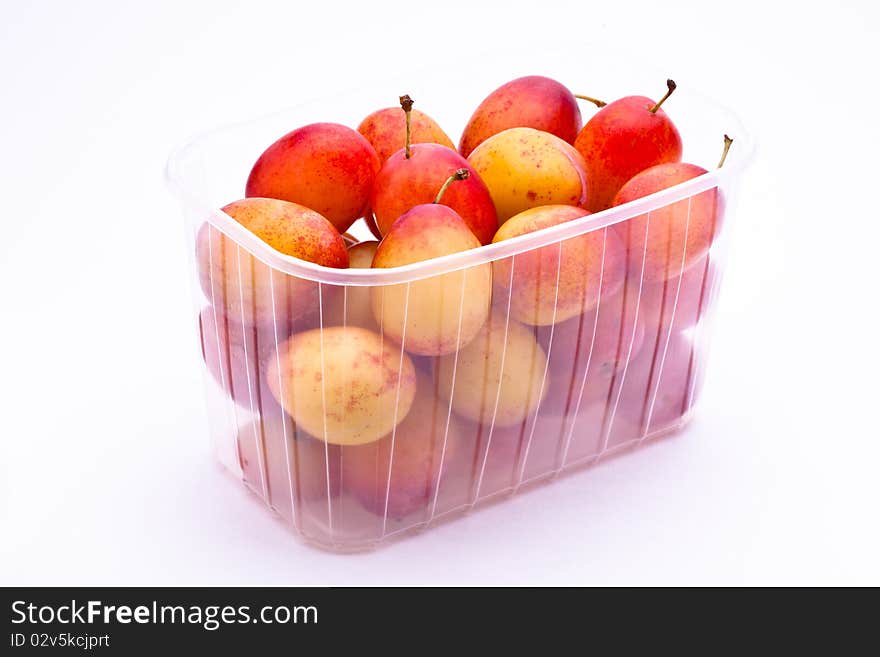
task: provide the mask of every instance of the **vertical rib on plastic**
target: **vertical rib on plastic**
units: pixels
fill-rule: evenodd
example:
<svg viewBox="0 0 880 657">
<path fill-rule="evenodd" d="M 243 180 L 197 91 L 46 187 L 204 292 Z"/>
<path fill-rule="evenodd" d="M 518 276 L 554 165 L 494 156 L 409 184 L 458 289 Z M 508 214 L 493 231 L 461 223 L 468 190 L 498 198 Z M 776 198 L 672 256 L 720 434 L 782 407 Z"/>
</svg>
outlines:
<svg viewBox="0 0 880 657">
<path fill-rule="evenodd" d="M 635 340 L 635 331 L 633 331 L 629 341 L 626 358 L 618 380 L 618 371 L 612 375 L 602 427 L 602 444 L 596 458 L 600 458 L 607 450 L 613 425 L 626 377 L 627 370 L 631 359 Z M 638 321 L 643 283 L 648 242 L 647 238 L 650 227 L 651 214 L 649 212 L 646 217 L 645 236 L 645 245 L 643 250 L 633 320 L 634 325 Z M 627 310 L 627 293 L 629 285 L 628 276 L 623 285 L 622 313 L 617 354 L 615 362 L 618 362 L 624 334 L 624 320 Z M 629 258 L 630 240 L 627 240 L 627 263 L 631 262 Z M 613 396 L 614 402 L 610 404 Z"/>
<path fill-rule="evenodd" d="M 461 334 L 463 318 L 464 301 L 466 288 L 467 269 L 462 269 L 462 283 L 460 293 L 459 316 L 456 338 L 456 348 L 454 353 L 452 374 L 442 450 L 430 512 L 427 520 L 428 524 L 434 519 L 441 485 L 443 478 L 449 431 L 452 420 L 453 402 L 458 361 L 458 357 L 461 345 Z M 438 399 L 436 377 L 435 379 L 434 399 Z"/>
<path fill-rule="evenodd" d="M 499 376 L 499 380 L 492 417 L 487 438 L 487 443 L 485 448 L 477 482 L 473 490 L 471 502 L 473 505 L 479 498 L 479 493 L 485 473 L 485 469 L 491 447 L 492 436 L 494 432 L 498 408 L 500 401 L 501 389 L 503 382 L 503 376 Z M 500 373 L 503 374 L 506 356 L 508 333 L 510 320 L 511 296 L 509 293 L 506 307 L 505 320 L 505 328 L 502 343 L 502 350 L 500 366 Z M 510 279 L 508 285 L 508 289 L 512 289 L 512 285 L 515 268 L 516 256 L 511 258 Z M 487 321 L 491 322 L 491 315 Z"/>
<path fill-rule="evenodd" d="M 290 504 L 290 518 L 286 518 L 296 530 L 301 530 L 301 522 L 299 516 L 299 505 L 295 502 L 294 485 L 294 478 L 291 463 L 291 443 L 294 437 L 288 433 L 289 427 L 293 435 L 295 428 L 291 426 L 294 420 L 287 421 L 286 413 L 279 403 L 279 412 L 284 444 L 285 467 L 288 481 L 287 493 Z M 276 270 L 271 269 L 269 279 L 270 292 L 272 300 L 273 332 L 274 342 L 274 353 L 276 361 L 278 376 L 278 390 L 284 395 L 285 387 L 283 381 L 279 350 L 280 345 L 278 331 L 279 324 L 276 303 L 275 278 Z M 288 302 L 289 297 L 285 295 L 285 306 Z M 297 473 L 297 482 L 301 475 Z"/>
<path fill-rule="evenodd" d="M 406 342 L 406 333 L 409 307 L 410 283 L 406 283 L 406 292 L 402 328 L 399 364 L 393 421 L 393 426 L 390 438 L 391 442 L 387 478 L 382 529 L 382 536 L 385 536 L 387 527 L 388 511 L 394 455 L 395 441 L 398 421 L 397 418 L 400 395 L 403 365 L 406 355 L 404 349 Z"/>
<path fill-rule="evenodd" d="M 532 424 L 523 454 L 520 460 L 519 473 L 514 489 L 515 492 L 522 484 L 529 453 L 537 424 L 538 417 L 540 413 L 550 362 L 550 353 L 552 346 L 556 320 L 558 302 L 559 284 L 561 269 L 561 259 L 563 247 L 563 242 L 558 242 L 557 247 L 557 260 L 554 299 L 554 307 L 545 362 L 539 394 L 539 402 L 531 419 Z M 534 351 L 532 362 L 534 366 L 534 357 L 538 352 Z M 536 350 L 541 348 L 536 344 Z"/>
<path fill-rule="evenodd" d="M 565 467 L 568 453 L 573 435 L 576 419 L 579 413 L 587 381 L 589 376 L 598 325 L 601 306 L 606 253 L 608 227 L 602 229 L 603 235 L 602 260 L 601 260 L 597 301 L 595 306 L 596 310 L 586 364 L 574 412 L 569 415 L 568 399 L 565 411 L 568 416 L 570 425 L 559 467 Z"/>
</svg>

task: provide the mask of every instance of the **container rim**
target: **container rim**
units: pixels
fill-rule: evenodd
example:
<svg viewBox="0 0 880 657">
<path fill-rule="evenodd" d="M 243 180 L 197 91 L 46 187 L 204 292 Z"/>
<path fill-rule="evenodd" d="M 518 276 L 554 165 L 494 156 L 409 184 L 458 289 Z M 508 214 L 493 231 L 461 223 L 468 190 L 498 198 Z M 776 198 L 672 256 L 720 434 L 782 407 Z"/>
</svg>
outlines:
<svg viewBox="0 0 880 657">
<path fill-rule="evenodd" d="M 323 266 L 279 252 L 220 209 L 207 202 L 187 185 L 180 171 L 181 163 L 188 151 L 203 141 L 234 128 L 257 123 L 269 117 L 276 117 L 290 113 L 302 104 L 250 120 L 240 121 L 196 133 L 171 152 L 165 168 L 166 183 L 188 210 L 204 216 L 204 220 L 223 233 L 265 264 L 288 275 L 330 285 L 366 286 L 403 284 L 487 263 L 549 245 L 628 220 L 736 179 L 752 162 L 755 152 L 755 140 L 733 112 L 713 99 L 697 91 L 688 90 L 687 95 L 696 97 L 727 115 L 728 133 L 733 135 L 734 145 L 723 167 L 634 201 L 497 243 L 393 268 L 360 269 L 356 268 L 340 269 Z"/>
</svg>

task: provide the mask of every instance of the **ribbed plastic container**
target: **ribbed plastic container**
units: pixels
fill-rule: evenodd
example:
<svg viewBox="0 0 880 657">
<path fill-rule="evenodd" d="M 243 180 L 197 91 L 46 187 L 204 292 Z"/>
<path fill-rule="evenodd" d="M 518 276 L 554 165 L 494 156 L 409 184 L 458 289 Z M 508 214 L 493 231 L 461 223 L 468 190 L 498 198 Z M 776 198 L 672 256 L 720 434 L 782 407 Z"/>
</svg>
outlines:
<svg viewBox="0 0 880 657">
<path fill-rule="evenodd" d="M 658 98 L 665 91 L 665 75 L 609 68 L 597 60 L 591 67 L 560 53 L 528 54 L 468 70 L 466 81 L 446 70 L 314 102 L 258 120 L 199 135 L 178 150 L 169 161 L 168 180 L 180 196 L 193 255 L 196 325 L 201 333 L 210 434 L 215 456 L 306 541 L 336 551 L 358 551 L 455 516 L 565 471 L 578 470 L 647 440 L 680 431 L 690 419 L 702 389 L 715 304 L 741 175 L 754 151 L 750 136 L 731 113 L 677 80 L 679 88 L 664 106 L 684 139 L 684 161 L 701 165 L 711 171 L 695 179 L 626 205 L 496 244 L 394 269 L 330 269 L 278 253 L 217 208 L 244 196 L 244 185 L 253 162 L 277 138 L 304 123 L 334 121 L 353 126 L 377 108 L 391 106 L 405 91 L 456 140 L 471 111 L 493 88 L 519 75 L 549 75 L 576 91 L 609 100 L 636 93 Z M 559 263 L 577 253 L 586 238 L 603 245 L 603 272 L 612 242 L 630 244 L 626 275 L 601 284 L 599 305 L 567 320 L 538 327 L 518 321 L 534 309 L 554 313 L 562 287 Z M 663 284 L 649 281 L 644 275 L 644 253 L 632 253 L 632 242 L 621 239 L 636 232 L 648 237 L 639 241 L 650 246 L 651 219 L 669 205 L 688 213 L 689 222 L 708 221 L 706 216 L 690 216 L 712 194 L 714 240 L 706 258 L 681 273 L 681 264 L 687 259 L 686 240 L 669 248 L 667 267 L 677 272 Z M 478 291 L 493 281 L 485 327 L 471 341 L 441 358 L 417 355 L 400 328 L 451 317 L 462 320 Z M 364 413 L 392 428 L 383 439 L 360 445 L 339 445 L 331 437 Z M 382 389 L 355 409 L 335 402 L 348 398 L 357 368 Z M 518 297 L 517 277 L 535 265 L 539 248 L 545 270 L 533 299 Z M 290 384 L 284 372 L 292 342 L 312 356 Z M 309 421 L 296 421 L 276 401 L 276 393 L 298 398 Z M 369 306 L 394 304 L 396 327 L 384 326 L 375 320 Z M 715 169 L 725 132 L 735 140 L 724 168 Z M 443 312 L 431 313 L 431 293 L 445 289 Z M 197 235 L 214 246 L 196 258 Z M 596 110 L 582 105 L 585 122 Z"/>
</svg>

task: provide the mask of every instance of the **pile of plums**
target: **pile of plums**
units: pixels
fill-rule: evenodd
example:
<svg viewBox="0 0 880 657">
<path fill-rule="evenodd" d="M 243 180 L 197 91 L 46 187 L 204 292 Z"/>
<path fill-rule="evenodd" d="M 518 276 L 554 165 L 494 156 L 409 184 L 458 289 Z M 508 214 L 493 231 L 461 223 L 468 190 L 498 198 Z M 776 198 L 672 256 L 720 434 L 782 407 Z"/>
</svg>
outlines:
<svg viewBox="0 0 880 657">
<path fill-rule="evenodd" d="M 680 425 L 692 405 L 701 355 L 692 337 L 711 300 L 717 273 L 708 253 L 722 223 L 722 194 L 714 187 L 646 214 L 506 257 L 474 257 L 474 264 L 420 277 L 416 266 L 405 283 L 336 285 L 330 269 L 295 276 L 268 266 L 208 222 L 197 233 L 197 265 L 207 304 L 199 317 L 206 368 L 239 408 L 250 412 L 236 437 L 244 479 L 278 511 L 295 522 L 304 509 L 332 524 L 335 532 L 372 532 L 419 522 Z M 315 123 L 294 129 L 266 148 L 250 170 L 245 197 L 222 210 L 279 253 L 330 268 L 396 268 L 474 249 L 563 224 L 649 195 L 706 173 L 703 167 L 681 162 L 683 140 L 663 106 L 676 87 L 670 79 L 660 101 L 633 95 L 608 103 L 575 94 L 553 79 L 530 75 L 502 85 L 481 102 L 466 125 L 457 149 L 438 123 L 402 95 L 400 105 L 374 111 L 355 129 L 335 123 Z M 353 244 L 345 231 L 362 218 L 377 239 Z M 578 99 L 592 103 L 593 116 L 583 125 Z"/>
</svg>

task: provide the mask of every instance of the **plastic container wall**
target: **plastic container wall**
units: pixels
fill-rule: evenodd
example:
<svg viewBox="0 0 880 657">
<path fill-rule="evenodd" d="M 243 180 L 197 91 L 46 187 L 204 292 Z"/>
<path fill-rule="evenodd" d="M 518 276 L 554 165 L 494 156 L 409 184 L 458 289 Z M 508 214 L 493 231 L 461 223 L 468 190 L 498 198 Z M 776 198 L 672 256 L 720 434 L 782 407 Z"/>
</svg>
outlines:
<svg viewBox="0 0 880 657">
<path fill-rule="evenodd" d="M 682 83 L 667 108 L 685 140 L 685 160 L 710 167 L 717 161 L 723 132 L 736 139 L 725 167 L 655 195 L 543 231 L 458 254 L 391 270 L 332 270 L 277 253 L 216 208 L 241 197 L 248 170 L 264 147 L 292 128 L 322 119 L 354 124 L 375 108 L 390 105 L 404 89 L 386 86 L 384 96 L 360 92 L 206 134 L 180 149 L 169 162 L 169 178 L 180 195 L 188 222 L 212 445 L 217 458 L 306 540 L 334 550 L 365 549 L 409 530 L 418 529 L 529 485 L 682 428 L 690 418 L 704 381 L 713 316 L 740 176 L 752 153 L 752 141 L 735 118 L 719 106 L 687 91 Z M 484 94 L 505 80 L 535 70 L 574 85 L 547 54 L 547 68 L 506 66 L 504 76 L 482 75 L 462 85 L 437 75 L 429 80 L 421 105 L 454 135 Z M 657 234 L 660 217 L 669 212 L 685 213 L 689 228 L 712 232 L 712 247 L 695 262 L 687 240 Z M 589 92 L 613 95 L 620 73 L 596 71 L 577 76 L 591 82 Z M 585 252 L 601 255 L 599 276 L 571 278 Z M 661 282 L 649 246 L 665 238 L 668 243 Z M 360 368 L 369 397 L 357 397 L 350 373 Z M 652 78 L 617 93 L 643 93 L 664 83 Z M 443 90 L 455 92 L 457 109 L 444 99 Z M 377 430 L 383 438 L 356 444 Z"/>
</svg>

